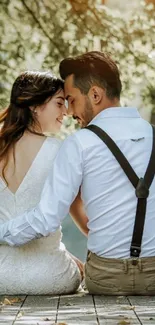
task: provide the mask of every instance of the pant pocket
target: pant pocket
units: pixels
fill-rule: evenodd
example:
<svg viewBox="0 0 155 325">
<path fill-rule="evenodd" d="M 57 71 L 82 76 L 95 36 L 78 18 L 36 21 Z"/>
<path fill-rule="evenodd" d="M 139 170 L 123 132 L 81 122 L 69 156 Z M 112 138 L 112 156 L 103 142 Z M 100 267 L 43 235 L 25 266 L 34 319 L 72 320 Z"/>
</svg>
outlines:
<svg viewBox="0 0 155 325">
<path fill-rule="evenodd" d="M 93 279 L 90 278 L 88 274 L 85 279 L 85 283 L 88 290 L 90 294 L 94 294 L 98 295 L 102 294 L 103 295 L 119 295 L 119 291 L 117 287 L 111 284 L 110 285 L 104 281 L 97 281 Z"/>
<path fill-rule="evenodd" d="M 114 274 L 111 274 L 111 276 L 108 272 L 104 272 L 104 270 L 100 269 L 94 268 L 87 263 L 86 263 L 85 267 L 85 271 L 86 285 L 89 286 L 95 286 L 100 287 L 105 290 L 114 290 L 118 292 L 119 290 L 118 291 L 117 279 Z"/>
</svg>

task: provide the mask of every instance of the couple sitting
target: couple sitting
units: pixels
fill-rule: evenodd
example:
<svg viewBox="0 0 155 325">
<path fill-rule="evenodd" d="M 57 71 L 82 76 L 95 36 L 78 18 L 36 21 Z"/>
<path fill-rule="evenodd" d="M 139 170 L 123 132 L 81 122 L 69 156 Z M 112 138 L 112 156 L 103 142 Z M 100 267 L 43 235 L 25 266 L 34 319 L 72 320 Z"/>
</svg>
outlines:
<svg viewBox="0 0 155 325">
<path fill-rule="evenodd" d="M 2 124 L 0 142 L 0 170 L 1 174 L 0 189 L 0 294 L 62 294 L 75 292 L 79 287 L 83 274 L 83 264 L 68 252 L 61 241 L 61 222 L 69 211 L 77 225 L 88 238 L 88 253 L 85 268 L 85 277 L 86 285 L 90 293 L 101 294 L 125 295 L 130 294 L 155 294 L 155 181 L 154 177 L 155 169 L 155 145 L 152 126 L 140 117 L 136 108 L 120 107 L 121 83 L 118 68 L 112 59 L 103 53 L 97 52 L 90 52 L 78 57 L 65 59 L 60 64 L 60 74 L 65 83 L 47 73 L 27 72 L 20 75 L 13 85 L 9 107 L 0 116 L 0 120 Z M 82 129 L 70 136 L 62 143 L 53 137 L 45 137 L 46 132 L 56 133 L 60 129 L 63 117 L 66 113 L 65 97 L 68 101 L 68 113 L 77 119 Z"/>
</svg>

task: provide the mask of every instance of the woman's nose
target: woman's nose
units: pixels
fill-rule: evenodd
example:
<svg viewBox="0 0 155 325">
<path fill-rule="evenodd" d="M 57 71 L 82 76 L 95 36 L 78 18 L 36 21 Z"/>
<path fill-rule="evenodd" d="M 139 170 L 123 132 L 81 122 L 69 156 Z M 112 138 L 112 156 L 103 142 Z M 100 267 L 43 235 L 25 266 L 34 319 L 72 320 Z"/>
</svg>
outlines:
<svg viewBox="0 0 155 325">
<path fill-rule="evenodd" d="M 67 109 L 65 105 L 64 104 L 62 112 L 64 117 L 65 116 L 67 115 Z"/>
<path fill-rule="evenodd" d="M 71 116 L 73 115 L 73 109 L 71 105 L 68 105 L 68 107 L 67 114 Z"/>
</svg>

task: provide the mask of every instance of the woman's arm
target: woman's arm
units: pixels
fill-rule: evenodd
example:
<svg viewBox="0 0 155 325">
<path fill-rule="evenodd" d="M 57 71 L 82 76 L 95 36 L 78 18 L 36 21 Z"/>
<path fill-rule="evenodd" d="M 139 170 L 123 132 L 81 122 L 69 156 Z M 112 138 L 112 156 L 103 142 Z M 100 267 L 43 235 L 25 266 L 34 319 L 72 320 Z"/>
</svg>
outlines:
<svg viewBox="0 0 155 325">
<path fill-rule="evenodd" d="M 70 214 L 73 220 L 82 233 L 86 236 L 88 235 L 89 230 L 87 226 L 88 219 L 85 213 L 84 207 L 83 204 L 80 193 L 80 191 L 72 204 L 70 208 Z"/>
</svg>

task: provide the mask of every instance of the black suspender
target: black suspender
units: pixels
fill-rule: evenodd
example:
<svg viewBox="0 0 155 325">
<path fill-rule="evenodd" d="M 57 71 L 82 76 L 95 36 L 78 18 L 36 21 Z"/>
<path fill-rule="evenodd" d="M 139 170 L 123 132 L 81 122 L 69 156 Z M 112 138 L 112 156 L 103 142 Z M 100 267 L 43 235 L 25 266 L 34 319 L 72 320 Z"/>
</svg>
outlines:
<svg viewBox="0 0 155 325">
<path fill-rule="evenodd" d="M 135 193 L 137 198 L 137 206 L 136 215 L 133 233 L 130 250 L 130 257 L 139 257 L 141 250 L 141 246 L 145 219 L 147 202 L 147 198 L 149 194 L 149 189 L 152 183 L 153 179 L 155 175 L 155 127 L 152 126 L 153 136 L 153 142 L 152 151 L 149 163 L 145 174 L 143 178 L 139 178 L 133 169 L 124 155 L 113 140 L 112 140 L 108 134 L 99 127 L 95 125 L 90 125 L 85 128 L 95 133 L 107 146 L 115 157 L 118 162 L 135 189 Z"/>
</svg>

